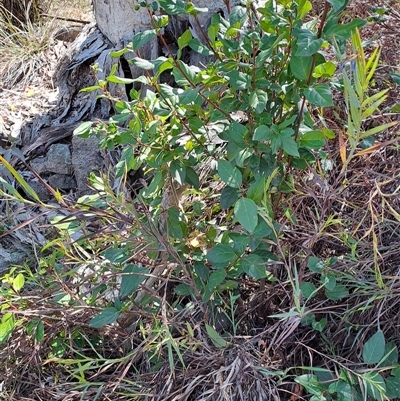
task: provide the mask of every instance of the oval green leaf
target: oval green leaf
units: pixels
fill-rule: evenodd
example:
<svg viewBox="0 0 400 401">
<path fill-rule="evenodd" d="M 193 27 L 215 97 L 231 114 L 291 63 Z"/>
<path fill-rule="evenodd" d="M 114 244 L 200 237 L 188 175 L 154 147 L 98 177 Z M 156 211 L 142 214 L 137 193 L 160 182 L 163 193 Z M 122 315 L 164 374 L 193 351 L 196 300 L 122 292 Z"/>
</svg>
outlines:
<svg viewBox="0 0 400 401">
<path fill-rule="evenodd" d="M 378 330 L 364 345 L 362 355 L 363 361 L 368 364 L 375 364 L 379 362 L 382 358 L 384 354 L 385 350 L 385 340 L 384 335 L 382 330 Z"/>
<path fill-rule="evenodd" d="M 93 317 L 89 323 L 90 327 L 96 328 L 100 328 L 108 324 L 114 323 L 117 319 L 120 313 L 115 307 L 110 307 L 105 309 Z"/>
<path fill-rule="evenodd" d="M 223 182 L 225 183 L 229 186 L 235 188 L 239 188 L 242 183 L 242 176 L 241 172 L 228 161 L 224 160 L 219 160 L 218 163 L 218 173 Z"/>
<path fill-rule="evenodd" d="M 242 198 L 237 201 L 234 208 L 234 213 L 239 222 L 248 232 L 252 233 L 256 227 L 258 222 L 258 217 L 257 206 L 253 200 L 246 198 Z"/>
<path fill-rule="evenodd" d="M 207 260 L 212 263 L 215 268 L 223 268 L 228 266 L 234 262 L 237 258 L 236 254 L 232 247 L 226 244 L 218 244 L 208 251 L 207 256 Z"/>
</svg>

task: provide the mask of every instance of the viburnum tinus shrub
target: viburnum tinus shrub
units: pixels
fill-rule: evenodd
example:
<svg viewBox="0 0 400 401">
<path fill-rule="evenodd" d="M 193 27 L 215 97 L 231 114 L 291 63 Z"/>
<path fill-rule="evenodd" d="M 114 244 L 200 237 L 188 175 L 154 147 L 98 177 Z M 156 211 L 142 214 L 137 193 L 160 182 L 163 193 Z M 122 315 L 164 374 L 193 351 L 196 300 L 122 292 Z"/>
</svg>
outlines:
<svg viewBox="0 0 400 401">
<path fill-rule="evenodd" d="M 116 58 L 123 56 L 132 64 L 143 70 L 143 75 L 135 79 L 116 76 L 117 65 L 106 80 L 87 90 L 99 90 L 102 96 L 113 100 L 116 113 L 107 124 L 86 123 L 76 130 L 76 135 L 98 134 L 102 139 L 102 145 L 107 148 L 122 147 L 122 156 L 116 168 L 116 177 L 123 177 L 131 170 L 143 169 L 149 183 L 136 196 L 148 209 L 142 220 L 147 236 L 150 227 L 158 227 L 174 251 L 168 254 L 191 268 L 185 271 L 187 280 L 174 289 L 180 295 L 200 295 L 204 301 L 217 300 L 220 292 L 237 288 L 237 278 L 245 274 L 256 280 L 267 278 L 266 262 L 274 258 L 271 246 L 277 241 L 279 226 L 276 220 L 281 213 L 281 200 L 294 186 L 293 170 L 297 173 L 314 163 L 327 138 L 335 136 L 332 131 L 318 127 L 311 110 L 319 111 L 333 105 L 330 82 L 337 66 L 324 55 L 332 45 L 342 48 L 354 29 L 363 25 L 364 21 L 356 19 L 346 24 L 339 23 L 339 16 L 348 1 L 328 0 L 320 17 L 311 17 L 312 6 L 309 0 L 288 1 L 284 0 L 257 2 L 247 1 L 232 7 L 226 15 L 213 14 L 209 27 L 200 29 L 200 36 L 195 38 L 189 28 L 177 40 L 175 52 L 165 41 L 163 32 L 171 16 L 188 14 L 195 22 L 202 10 L 191 3 L 178 0 L 162 0 L 150 4 L 143 3 L 152 19 L 153 29 L 138 33 L 126 48 L 111 54 Z M 142 85 L 142 90 L 131 89 L 129 101 L 114 100 L 106 88 L 109 83 Z M 142 48 L 157 36 L 168 54 L 151 61 L 139 57 Z M 202 62 L 195 65 L 185 62 L 188 52 L 198 52 Z"/>
</svg>

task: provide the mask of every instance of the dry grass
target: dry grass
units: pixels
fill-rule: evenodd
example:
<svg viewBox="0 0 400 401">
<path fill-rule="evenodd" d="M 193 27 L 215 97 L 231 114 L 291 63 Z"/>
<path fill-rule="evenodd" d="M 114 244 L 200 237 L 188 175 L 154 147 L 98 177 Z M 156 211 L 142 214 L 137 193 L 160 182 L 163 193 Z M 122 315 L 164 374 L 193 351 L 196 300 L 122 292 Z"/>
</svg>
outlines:
<svg viewBox="0 0 400 401">
<path fill-rule="evenodd" d="M 67 2 L 69 5 L 50 1 L 40 4 L 40 9 L 30 6 L 26 9 L 21 2 L 13 2 L 14 7 L 10 6 L 15 14 L 10 14 L 5 7 L 0 15 L 0 80 L 5 87 L 11 88 L 20 82 L 24 86 L 34 82 L 39 77 L 48 76 L 47 80 L 51 82 L 51 75 L 57 60 L 56 42 L 53 35 L 62 27 L 69 26 L 73 23 L 56 17 L 77 19 L 85 21 L 91 21 L 92 17 L 89 1 L 83 1 Z M 27 13 L 32 15 L 31 19 L 26 18 Z M 18 3 L 18 9 L 15 13 L 15 7 Z"/>
</svg>

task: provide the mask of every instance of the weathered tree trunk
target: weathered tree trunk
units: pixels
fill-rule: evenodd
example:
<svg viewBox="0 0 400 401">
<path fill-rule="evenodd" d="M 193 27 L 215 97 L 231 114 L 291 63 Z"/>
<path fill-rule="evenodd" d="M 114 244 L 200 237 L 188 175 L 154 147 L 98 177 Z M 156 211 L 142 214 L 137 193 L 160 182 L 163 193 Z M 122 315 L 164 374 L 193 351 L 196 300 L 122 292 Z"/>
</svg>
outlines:
<svg viewBox="0 0 400 401">
<path fill-rule="evenodd" d="M 88 69 L 90 64 L 98 63 L 100 70 L 97 75 L 97 79 L 105 79 L 115 63 L 119 63 L 117 75 L 136 78 L 144 72 L 125 61 L 135 55 L 129 53 L 119 60 L 111 58 L 109 53 L 114 50 L 119 50 L 128 44 L 136 33 L 151 28 L 151 18 L 146 8 L 138 7 L 137 0 L 93 0 L 96 22 L 96 26 L 87 26 L 71 48 L 70 58 L 61 66 L 58 82 L 60 89 L 60 100 L 64 111 L 57 121 L 70 123 L 82 119 L 83 115 L 93 114 L 96 102 L 96 94 L 89 95 L 78 95 L 79 90 L 86 86 L 95 85 L 95 79 Z M 191 29 L 193 36 L 203 39 L 203 35 L 201 31 L 206 32 L 212 15 L 216 12 L 226 13 L 226 6 L 223 0 L 216 0 L 212 2 L 205 0 L 192 1 L 197 7 L 208 8 L 209 12 L 200 14 L 196 22 L 192 17 L 182 16 L 171 16 L 169 26 L 165 29 L 169 44 L 174 44 L 179 36 L 187 29 Z M 160 44 L 158 38 L 154 38 L 140 50 L 140 58 L 154 59 L 161 55 L 165 55 L 165 51 Z M 111 93 L 124 97 L 126 95 L 121 85 L 110 85 L 109 89 Z M 106 118 L 111 110 L 106 102 L 102 102 L 100 117 Z M 190 56 L 190 63 L 195 64 L 199 62 L 198 55 Z M 74 111 L 71 122 L 71 109 L 73 105 Z"/>
</svg>

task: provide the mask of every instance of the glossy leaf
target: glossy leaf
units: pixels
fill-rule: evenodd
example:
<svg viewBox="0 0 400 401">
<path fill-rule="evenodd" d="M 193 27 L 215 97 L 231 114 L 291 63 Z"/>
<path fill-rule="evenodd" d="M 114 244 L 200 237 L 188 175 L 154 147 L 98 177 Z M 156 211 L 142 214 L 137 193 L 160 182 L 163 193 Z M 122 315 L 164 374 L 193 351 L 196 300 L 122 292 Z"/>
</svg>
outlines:
<svg viewBox="0 0 400 401">
<path fill-rule="evenodd" d="M 141 283 L 145 281 L 147 277 L 146 274 L 150 274 L 147 268 L 136 265 L 127 265 L 122 272 L 121 278 L 120 297 L 123 298 L 132 294 L 137 290 Z"/>
<path fill-rule="evenodd" d="M 232 247 L 226 244 L 218 244 L 210 249 L 207 254 L 207 260 L 212 263 L 215 268 L 222 268 L 227 267 L 234 262 L 237 258 L 236 254 Z"/>
<path fill-rule="evenodd" d="M 385 379 L 386 387 L 386 391 L 385 395 L 390 399 L 397 399 L 400 394 L 400 378 L 396 377 L 389 377 Z"/>
<path fill-rule="evenodd" d="M 253 182 L 247 192 L 247 198 L 251 199 L 256 203 L 260 202 L 263 198 L 265 195 L 266 190 L 265 187 L 265 176 L 260 176 Z"/>
<path fill-rule="evenodd" d="M 221 194 L 220 199 L 221 208 L 224 209 L 228 209 L 232 206 L 234 205 L 238 198 L 239 194 L 237 189 L 229 186 L 226 186 L 223 190 Z"/>
<path fill-rule="evenodd" d="M 132 41 L 132 49 L 136 51 L 142 47 L 156 36 L 156 30 L 154 29 L 152 30 L 148 30 L 135 34 Z"/>
<path fill-rule="evenodd" d="M 185 14 L 186 10 L 186 4 L 184 1 L 180 0 L 159 0 L 159 4 L 162 9 L 169 15 Z"/>
<path fill-rule="evenodd" d="M 385 338 L 382 330 L 378 330 L 364 345 L 362 355 L 364 362 L 368 364 L 376 364 L 381 360 L 384 355 L 385 349 Z"/>
<path fill-rule="evenodd" d="M 23 288 L 25 282 L 24 275 L 21 273 L 20 273 L 13 279 L 13 283 L 12 284 L 15 291 L 18 292 Z"/>
<path fill-rule="evenodd" d="M 348 0 L 327 0 L 332 6 L 334 12 L 336 13 L 344 9 L 348 3 L 350 1 Z"/>
<path fill-rule="evenodd" d="M 120 312 L 114 307 L 110 307 L 103 310 L 92 318 L 89 323 L 90 327 L 99 328 L 100 328 L 108 324 L 111 324 L 115 322 L 120 314 Z"/>
<path fill-rule="evenodd" d="M 186 177 L 186 166 L 178 160 L 175 160 L 171 162 L 170 168 L 171 176 L 181 185 L 183 185 L 185 181 Z"/>
<path fill-rule="evenodd" d="M 303 81 L 307 79 L 310 73 L 312 64 L 312 58 L 308 57 L 292 56 L 289 63 L 291 71 L 295 78 L 296 78 Z"/>
<path fill-rule="evenodd" d="M 179 49 L 182 49 L 188 45 L 192 39 L 192 35 L 190 31 L 191 30 L 186 30 L 178 39 L 178 45 Z"/>
<path fill-rule="evenodd" d="M 383 400 L 383 396 L 386 391 L 386 385 L 384 380 L 382 376 L 378 372 L 374 371 L 370 371 L 363 374 L 361 378 L 367 391 L 367 394 L 375 400 Z"/>
<path fill-rule="evenodd" d="M 255 279 L 262 279 L 267 277 L 266 268 L 265 263 L 261 257 L 255 254 L 244 255 L 240 260 L 240 266 L 244 271 L 247 275 Z"/>
<path fill-rule="evenodd" d="M 228 161 L 224 160 L 219 160 L 218 163 L 218 173 L 223 182 L 224 182 L 229 186 L 235 188 L 239 188 L 242 183 L 242 176 L 241 172 Z"/>
<path fill-rule="evenodd" d="M 224 282 L 225 279 L 227 275 L 226 270 L 222 269 L 214 271 L 213 271 L 209 277 L 207 285 L 208 289 L 212 291 L 219 285 Z"/>
<path fill-rule="evenodd" d="M 6 341 L 7 341 L 13 330 L 15 325 L 15 319 L 13 314 L 9 312 L 5 312 L 1 319 L 0 326 L 0 344 L 2 344 Z"/>
<path fill-rule="evenodd" d="M 332 94 L 327 84 L 316 84 L 316 85 L 309 87 L 304 91 L 304 95 L 309 102 L 314 105 L 320 107 L 328 107 L 333 105 L 333 101 Z"/>
<path fill-rule="evenodd" d="M 250 105 L 257 113 L 261 114 L 267 105 L 268 97 L 267 93 L 264 91 L 257 89 L 257 90 L 251 93 L 249 97 L 249 101 Z"/>
<path fill-rule="evenodd" d="M 252 233 L 256 227 L 258 222 L 258 213 L 257 206 L 253 200 L 246 198 L 242 198 L 237 201 L 234 208 L 235 217 L 236 217 L 241 225 L 248 231 Z"/>
<path fill-rule="evenodd" d="M 322 45 L 324 40 L 320 38 L 318 38 L 315 34 L 310 31 L 306 29 L 299 29 L 297 28 L 293 30 L 293 34 L 297 39 L 297 49 L 294 56 L 303 57 L 309 57 L 316 53 L 320 49 Z"/>
</svg>

